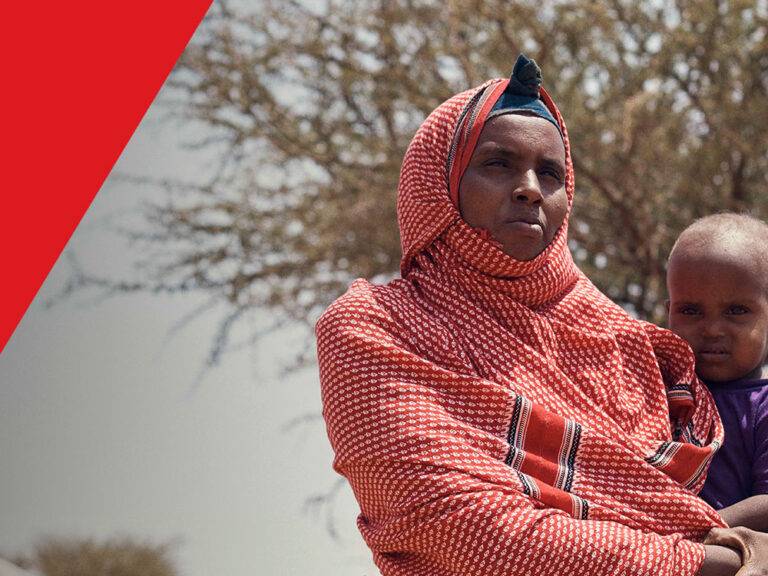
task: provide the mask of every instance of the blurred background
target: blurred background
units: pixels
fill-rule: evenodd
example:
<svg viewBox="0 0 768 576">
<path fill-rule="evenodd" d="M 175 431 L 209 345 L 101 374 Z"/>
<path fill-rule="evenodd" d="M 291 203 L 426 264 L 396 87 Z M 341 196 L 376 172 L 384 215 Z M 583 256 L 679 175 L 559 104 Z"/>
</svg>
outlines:
<svg viewBox="0 0 768 576">
<path fill-rule="evenodd" d="M 492 77 L 507 76 L 520 51 L 542 66 L 545 87 L 560 107 L 569 129 L 576 173 L 576 195 L 569 242 L 578 264 L 604 291 L 636 316 L 664 323 L 664 260 L 678 232 L 695 218 L 725 209 L 768 215 L 768 1 L 367 0 L 216 0 L 0 358 L 0 556 L 45 576 L 112 574 L 120 576 L 299 574 L 349 576 L 377 573 L 355 528 L 356 505 L 348 487 L 331 470 L 332 455 L 321 419 L 312 327 L 320 312 L 358 276 L 384 281 L 397 275 L 400 253 L 395 207 L 399 165 L 410 138 L 428 113 L 446 97 Z"/>
</svg>

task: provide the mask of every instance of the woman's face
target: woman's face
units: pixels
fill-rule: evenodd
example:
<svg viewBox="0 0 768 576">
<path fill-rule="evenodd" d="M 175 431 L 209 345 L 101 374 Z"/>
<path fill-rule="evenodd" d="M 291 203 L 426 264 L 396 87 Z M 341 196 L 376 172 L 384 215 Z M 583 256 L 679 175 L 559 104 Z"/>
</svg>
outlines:
<svg viewBox="0 0 768 576">
<path fill-rule="evenodd" d="M 462 217 L 470 226 L 487 230 L 507 255 L 522 261 L 532 260 L 548 246 L 565 219 L 568 209 L 568 200 L 565 185 L 566 172 L 564 144 L 558 131 L 552 123 L 540 117 L 510 113 L 497 116 L 486 122 L 459 187 L 459 207 Z"/>
</svg>

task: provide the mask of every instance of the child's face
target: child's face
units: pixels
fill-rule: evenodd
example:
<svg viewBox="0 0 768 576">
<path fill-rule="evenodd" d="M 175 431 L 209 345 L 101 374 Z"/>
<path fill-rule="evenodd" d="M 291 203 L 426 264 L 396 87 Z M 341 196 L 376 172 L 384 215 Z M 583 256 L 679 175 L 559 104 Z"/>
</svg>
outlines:
<svg viewBox="0 0 768 576">
<path fill-rule="evenodd" d="M 694 258 L 681 255 L 670 263 L 667 281 L 670 299 L 668 308 L 670 328 L 689 343 L 695 356 L 697 374 L 705 381 L 720 382 L 760 377 L 763 364 L 768 354 L 768 299 L 766 295 L 766 282 L 754 260 L 744 256 L 726 259 Z"/>
</svg>

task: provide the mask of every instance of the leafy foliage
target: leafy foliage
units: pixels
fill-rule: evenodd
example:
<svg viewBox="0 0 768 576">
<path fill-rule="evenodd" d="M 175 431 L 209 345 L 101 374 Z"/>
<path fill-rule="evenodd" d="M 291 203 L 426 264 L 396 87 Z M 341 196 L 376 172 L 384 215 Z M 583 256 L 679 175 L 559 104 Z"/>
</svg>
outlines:
<svg viewBox="0 0 768 576">
<path fill-rule="evenodd" d="M 176 112 L 205 127 L 207 137 L 196 145 L 218 152 L 218 169 L 203 186 L 166 184 L 171 193 L 167 204 L 151 206 L 147 213 L 151 230 L 143 238 L 167 248 L 165 257 L 147 261 L 147 277 L 133 288 L 203 291 L 229 309 L 216 346 L 224 347 L 229 329 L 248 310 L 267 308 L 308 323 L 356 277 L 385 279 L 396 275 L 400 254 L 395 208 L 399 166 L 410 138 L 427 114 L 446 97 L 491 77 L 506 76 L 520 51 L 536 59 L 543 69 L 545 86 L 563 111 L 573 145 L 577 191 L 569 241 L 578 263 L 603 291 L 642 318 L 663 321 L 664 261 L 676 234 L 694 218 L 727 208 L 767 215 L 768 117 L 765 106 L 768 83 L 767 2 L 682 0 L 327 0 L 322 4 L 289 0 L 258 0 L 245 11 L 219 0 L 170 79 Z"/>
</svg>

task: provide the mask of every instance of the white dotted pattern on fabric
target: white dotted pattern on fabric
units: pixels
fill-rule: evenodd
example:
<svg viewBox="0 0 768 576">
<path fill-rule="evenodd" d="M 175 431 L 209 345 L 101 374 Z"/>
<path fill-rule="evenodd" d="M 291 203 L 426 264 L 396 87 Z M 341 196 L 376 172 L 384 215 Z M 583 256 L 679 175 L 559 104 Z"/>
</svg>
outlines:
<svg viewBox="0 0 768 576">
<path fill-rule="evenodd" d="M 402 167 L 398 206 L 403 248 L 402 278 L 382 287 L 360 279 L 327 310 L 316 326 L 324 416 L 335 455 L 334 468 L 349 480 L 360 506 L 359 528 L 384 576 L 477 576 L 588 574 L 679 576 L 696 575 L 705 555 L 697 541 L 713 526 L 724 526 L 716 512 L 695 495 L 704 481 L 707 463 L 722 441 L 722 428 L 710 395 L 694 375 L 692 354 L 684 343 L 669 332 L 632 318 L 600 293 L 574 265 L 566 244 L 567 224 L 543 253 L 529 262 L 514 261 L 464 223 L 450 200 L 446 173 L 451 142 L 464 106 L 481 87 L 452 98 L 431 114 L 412 141 Z M 569 198 L 573 198 L 574 181 L 565 125 L 545 92 L 543 98 L 561 125 L 566 142 Z"/>
</svg>

